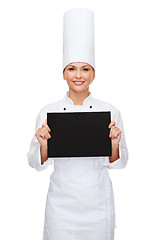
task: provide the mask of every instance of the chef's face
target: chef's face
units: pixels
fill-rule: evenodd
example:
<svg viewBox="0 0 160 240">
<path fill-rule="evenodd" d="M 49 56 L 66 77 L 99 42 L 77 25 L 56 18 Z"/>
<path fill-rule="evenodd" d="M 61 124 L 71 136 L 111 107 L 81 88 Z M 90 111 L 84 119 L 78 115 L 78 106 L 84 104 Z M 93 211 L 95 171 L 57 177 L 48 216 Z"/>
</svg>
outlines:
<svg viewBox="0 0 160 240">
<path fill-rule="evenodd" d="M 91 84 L 95 77 L 95 71 L 92 67 L 92 66 L 84 62 L 73 62 L 66 66 L 66 67 L 63 73 L 63 77 L 65 81 L 66 80 L 69 87 L 71 89 L 76 92 L 81 92 L 89 88 L 90 83 Z"/>
</svg>

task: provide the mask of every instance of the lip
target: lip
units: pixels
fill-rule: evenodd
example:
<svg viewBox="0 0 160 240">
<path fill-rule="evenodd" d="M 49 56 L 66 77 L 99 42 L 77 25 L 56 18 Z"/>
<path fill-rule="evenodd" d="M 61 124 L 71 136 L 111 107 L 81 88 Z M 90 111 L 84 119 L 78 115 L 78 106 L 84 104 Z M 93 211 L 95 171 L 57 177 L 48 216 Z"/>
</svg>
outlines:
<svg viewBox="0 0 160 240">
<path fill-rule="evenodd" d="M 75 85 L 76 84 L 77 86 L 81 86 L 85 81 L 77 81 L 73 81 Z M 79 83 L 77 84 L 76 82 L 77 82 Z"/>
</svg>

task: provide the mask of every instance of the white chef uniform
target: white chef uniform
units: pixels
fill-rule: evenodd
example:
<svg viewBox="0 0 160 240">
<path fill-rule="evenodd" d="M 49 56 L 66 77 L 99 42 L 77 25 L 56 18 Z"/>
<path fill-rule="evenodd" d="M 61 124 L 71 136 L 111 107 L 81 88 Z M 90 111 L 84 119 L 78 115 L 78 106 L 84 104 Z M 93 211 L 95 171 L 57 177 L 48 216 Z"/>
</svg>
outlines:
<svg viewBox="0 0 160 240">
<path fill-rule="evenodd" d="M 88 97 L 83 101 L 83 105 L 75 105 L 69 96 L 69 90 L 65 95 L 63 99 L 45 106 L 40 112 L 37 117 L 36 127 L 35 131 L 42 126 L 47 117 L 47 112 L 81 112 L 104 111 L 111 111 L 111 120 L 116 120 L 116 126 L 121 129 L 122 133 L 121 139 L 119 145 L 120 158 L 111 164 L 108 157 L 82 157 L 50 158 L 41 165 L 40 144 L 34 134 L 28 154 L 28 161 L 30 166 L 40 171 L 46 169 L 52 162 L 54 165 L 54 171 L 50 177 L 50 183 L 46 203 L 45 218 L 43 240 L 114 240 L 114 235 L 115 219 L 114 200 L 111 180 L 109 177 L 107 168 L 124 168 L 128 159 L 128 153 L 125 140 L 122 121 L 120 113 L 114 106 L 93 97 L 90 91 Z M 94 38 L 94 19 L 93 12 L 88 9 L 80 8 L 67 10 L 64 15 L 63 44 L 63 70 L 70 62 L 84 62 L 89 63 L 95 69 Z"/>
<path fill-rule="evenodd" d="M 114 235 L 115 219 L 114 200 L 111 180 L 110 179 L 107 168 L 125 168 L 128 158 L 128 153 L 124 133 L 122 120 L 120 112 L 113 105 L 95 98 L 94 98 L 89 91 L 89 96 L 83 101 L 83 105 L 74 105 L 73 101 L 68 96 L 68 91 L 62 100 L 49 104 L 43 108 L 37 116 L 36 127 L 35 131 L 42 126 L 47 117 L 47 112 L 81 112 L 104 111 L 111 111 L 111 120 L 116 120 L 116 126 L 121 129 L 122 133 L 121 139 L 119 145 L 120 158 L 111 164 L 109 161 L 109 157 L 79 157 L 57 158 L 50 158 L 41 166 L 40 149 L 40 145 L 34 134 L 28 154 L 29 165 L 39 171 L 44 170 L 53 162 L 54 166 L 54 171 L 50 177 L 50 184 L 46 204 L 45 219 L 43 240 L 114 240 Z"/>
</svg>

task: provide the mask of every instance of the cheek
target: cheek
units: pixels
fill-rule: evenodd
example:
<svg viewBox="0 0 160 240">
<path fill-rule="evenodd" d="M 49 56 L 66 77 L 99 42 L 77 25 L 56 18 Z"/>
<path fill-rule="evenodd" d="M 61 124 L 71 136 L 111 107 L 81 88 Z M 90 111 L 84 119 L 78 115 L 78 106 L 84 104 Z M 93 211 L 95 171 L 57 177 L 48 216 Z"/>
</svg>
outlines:
<svg viewBox="0 0 160 240">
<path fill-rule="evenodd" d="M 91 80 L 92 74 L 91 72 L 87 72 L 86 74 L 85 72 L 84 78 L 89 81 Z"/>
<path fill-rule="evenodd" d="M 74 73 L 70 72 L 67 72 L 66 74 L 66 78 L 69 82 L 74 76 Z"/>
</svg>

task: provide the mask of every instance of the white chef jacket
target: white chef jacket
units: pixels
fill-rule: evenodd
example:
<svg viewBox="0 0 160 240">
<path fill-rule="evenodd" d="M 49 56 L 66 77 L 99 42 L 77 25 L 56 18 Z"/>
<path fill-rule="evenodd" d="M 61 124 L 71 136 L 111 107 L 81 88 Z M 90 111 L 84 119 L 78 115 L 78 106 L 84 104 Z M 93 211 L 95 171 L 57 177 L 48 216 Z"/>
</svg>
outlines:
<svg viewBox="0 0 160 240">
<path fill-rule="evenodd" d="M 83 101 L 83 105 L 74 105 L 73 101 L 68 96 L 69 92 L 68 90 L 63 99 L 49 104 L 42 108 L 37 117 L 35 132 L 40 128 L 47 118 L 47 112 L 78 112 L 111 111 L 111 121 L 116 120 L 116 126 L 122 131 L 121 139 L 119 143 L 119 154 L 120 158 L 110 164 L 109 157 L 79 157 L 57 158 L 49 158 L 41 166 L 40 145 L 34 133 L 29 150 L 27 154 L 29 165 L 39 171 L 46 169 L 50 164 L 54 163 L 54 170 L 50 177 L 50 183 L 46 203 L 45 218 L 43 240 L 99 240 L 113 240 L 114 238 L 115 217 L 114 200 L 112 185 L 107 169 L 119 168 L 123 168 L 126 166 L 128 159 L 128 152 L 126 144 L 122 120 L 119 110 L 112 105 L 104 101 L 94 98 L 90 91 L 88 97 Z"/>
</svg>

